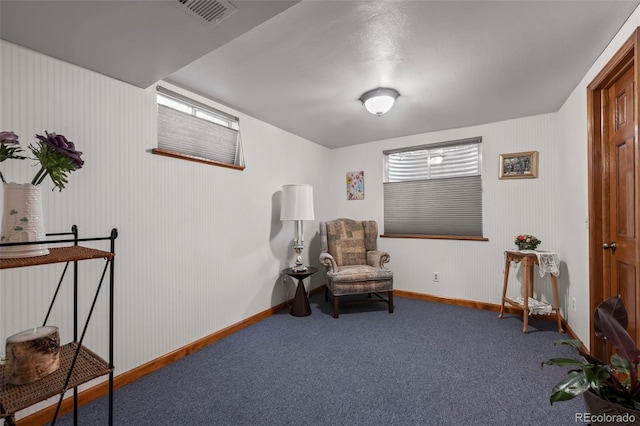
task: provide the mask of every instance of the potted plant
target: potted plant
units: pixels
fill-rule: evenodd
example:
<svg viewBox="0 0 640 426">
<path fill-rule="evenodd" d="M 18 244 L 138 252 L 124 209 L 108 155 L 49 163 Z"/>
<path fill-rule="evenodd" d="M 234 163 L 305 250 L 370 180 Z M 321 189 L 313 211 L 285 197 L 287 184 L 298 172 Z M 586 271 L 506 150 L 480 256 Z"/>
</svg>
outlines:
<svg viewBox="0 0 640 426">
<path fill-rule="evenodd" d="M 569 400 L 579 395 L 583 395 L 590 422 L 594 424 L 638 424 L 640 420 L 640 383 L 638 379 L 638 365 L 640 361 L 640 350 L 626 330 L 628 322 L 626 309 L 619 295 L 605 300 L 594 311 L 594 330 L 597 336 L 607 341 L 616 349 L 617 353 L 613 354 L 608 363 L 586 352 L 580 340 L 568 339 L 557 340 L 555 343 L 568 345 L 576 349 L 582 359 L 566 358 L 553 358 L 541 364 L 569 367 L 570 371 L 553 387 L 550 399 L 550 403 Z M 602 357 L 606 360 L 606 354 Z"/>
<path fill-rule="evenodd" d="M 22 184 L 13 182 L 7 183 L 4 176 L 0 170 L 0 179 L 2 191 L 2 223 L 0 227 L 0 244 L 10 244 L 10 246 L 0 246 L 0 258 L 8 258 L 42 256 L 49 253 L 48 246 L 42 242 L 46 239 L 43 215 L 41 185 L 48 175 L 55 188 L 62 191 L 67 183 L 68 174 L 81 168 L 85 162 L 81 159 L 82 152 L 76 150 L 74 143 L 67 140 L 65 136 L 45 131 L 46 136 L 36 135 L 37 142 L 28 146 L 34 157 L 25 157 L 17 136 L 13 131 L 0 131 L 0 167 L 5 160 L 37 160 L 37 170 L 31 182 Z"/>
<path fill-rule="evenodd" d="M 533 235 L 527 234 L 521 234 L 514 237 L 514 242 L 519 250 L 536 250 L 538 245 L 541 244 L 541 240 Z"/>
<path fill-rule="evenodd" d="M 82 152 L 76 150 L 74 143 L 67 140 L 65 136 L 45 131 L 46 136 L 36 135 L 37 144 L 28 146 L 34 157 L 30 159 L 37 160 L 40 166 L 30 185 L 40 185 L 48 175 L 54 185 L 54 189 L 58 188 L 61 192 L 67 182 L 67 175 L 83 166 L 84 162 L 81 158 Z M 24 160 L 30 157 L 21 156 L 22 151 L 16 134 L 12 131 L 0 131 L 0 163 L 9 159 Z M 0 173 L 0 182 L 6 183 L 4 176 Z"/>
</svg>

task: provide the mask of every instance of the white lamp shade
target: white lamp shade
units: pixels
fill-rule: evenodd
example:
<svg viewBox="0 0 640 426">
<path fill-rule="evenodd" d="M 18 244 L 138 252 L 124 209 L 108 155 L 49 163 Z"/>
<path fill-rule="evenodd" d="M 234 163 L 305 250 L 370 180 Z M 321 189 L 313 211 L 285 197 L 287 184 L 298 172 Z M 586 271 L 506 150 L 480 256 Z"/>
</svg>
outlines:
<svg viewBox="0 0 640 426">
<path fill-rule="evenodd" d="M 293 184 L 289 185 L 284 185 L 282 189 L 281 209 L 280 221 L 297 220 L 314 220 L 313 193 L 313 186 L 306 184 Z"/>
<path fill-rule="evenodd" d="M 377 88 L 363 94 L 360 99 L 367 111 L 375 115 L 380 116 L 389 111 L 392 107 L 399 94 L 395 89 L 387 88 Z"/>
</svg>

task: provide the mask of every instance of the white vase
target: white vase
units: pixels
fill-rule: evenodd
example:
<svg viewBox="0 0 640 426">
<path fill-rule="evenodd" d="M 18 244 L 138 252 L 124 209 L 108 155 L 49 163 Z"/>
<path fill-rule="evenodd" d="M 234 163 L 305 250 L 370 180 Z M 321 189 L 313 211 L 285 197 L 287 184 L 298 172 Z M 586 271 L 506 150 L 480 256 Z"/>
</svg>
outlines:
<svg viewBox="0 0 640 426">
<path fill-rule="evenodd" d="M 46 237 L 44 226 L 41 187 L 30 184 L 4 183 L 3 188 L 2 225 L 0 229 L 0 243 L 29 242 L 45 241 Z M 0 247 L 0 258 L 15 258 L 41 256 L 49 253 L 47 244 L 28 244 L 30 245 L 7 246 Z"/>
</svg>

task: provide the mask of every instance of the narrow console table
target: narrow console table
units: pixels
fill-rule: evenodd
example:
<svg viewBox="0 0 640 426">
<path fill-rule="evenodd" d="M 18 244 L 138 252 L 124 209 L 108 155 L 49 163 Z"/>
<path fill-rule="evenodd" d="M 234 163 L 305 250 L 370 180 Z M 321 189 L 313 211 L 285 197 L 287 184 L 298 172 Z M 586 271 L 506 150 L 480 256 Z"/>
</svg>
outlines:
<svg viewBox="0 0 640 426">
<path fill-rule="evenodd" d="M 499 318 L 503 318 L 505 302 L 523 311 L 523 332 L 528 333 L 528 319 L 530 312 L 529 299 L 533 298 L 534 270 L 533 266 L 538 265 L 541 277 L 546 273 L 550 274 L 553 292 L 553 304 L 550 310 L 555 313 L 557 319 L 558 331 L 563 332 L 559 311 L 558 300 L 557 276 L 559 273 L 559 267 L 557 257 L 554 252 L 538 252 L 530 250 L 524 250 L 522 251 L 505 251 L 505 259 L 504 280 Z M 523 294 L 522 301 L 511 298 L 506 296 L 507 291 L 510 267 L 512 263 L 521 263 L 523 270 Z"/>
</svg>

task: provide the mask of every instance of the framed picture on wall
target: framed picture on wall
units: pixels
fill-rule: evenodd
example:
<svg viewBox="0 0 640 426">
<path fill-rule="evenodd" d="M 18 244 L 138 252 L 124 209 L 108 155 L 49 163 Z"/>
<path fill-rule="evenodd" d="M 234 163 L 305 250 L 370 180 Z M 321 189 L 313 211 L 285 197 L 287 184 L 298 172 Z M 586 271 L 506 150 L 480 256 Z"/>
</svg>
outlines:
<svg viewBox="0 0 640 426">
<path fill-rule="evenodd" d="M 512 179 L 537 178 L 538 170 L 538 151 L 529 151 L 527 152 L 523 152 L 503 154 L 500 155 L 500 160 L 499 179 Z"/>
<path fill-rule="evenodd" d="M 347 192 L 347 200 L 364 200 L 364 171 L 356 171 L 354 172 L 347 172 L 346 176 Z"/>
</svg>

